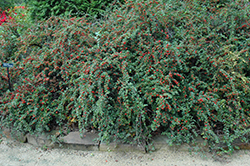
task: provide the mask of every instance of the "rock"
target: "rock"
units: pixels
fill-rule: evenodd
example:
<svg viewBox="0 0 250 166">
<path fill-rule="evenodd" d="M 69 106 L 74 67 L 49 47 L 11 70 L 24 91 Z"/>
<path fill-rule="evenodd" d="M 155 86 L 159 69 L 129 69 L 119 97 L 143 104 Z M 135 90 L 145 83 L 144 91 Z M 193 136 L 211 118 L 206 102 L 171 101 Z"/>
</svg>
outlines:
<svg viewBox="0 0 250 166">
<path fill-rule="evenodd" d="M 108 144 L 104 142 L 102 142 L 99 147 L 99 150 L 102 151 L 111 151 L 126 152 L 145 152 L 145 151 L 144 147 L 137 145 L 126 144 L 122 144 L 114 142 Z"/>
<path fill-rule="evenodd" d="M 27 134 L 27 138 L 28 142 L 29 143 L 35 146 L 41 147 L 44 146 L 51 147 L 55 145 L 51 139 L 51 136 L 55 135 L 57 137 L 59 135 L 59 131 L 58 130 L 54 130 L 48 133 L 46 132 L 33 134 L 31 135 L 32 134 Z"/>
<path fill-rule="evenodd" d="M 92 141 L 96 138 L 98 138 L 98 134 L 96 133 L 88 132 L 82 133 L 83 137 L 81 139 L 80 132 L 76 131 L 78 132 L 71 132 L 66 136 L 60 138 L 60 141 L 63 141 L 63 146 L 64 148 L 68 148 L 76 150 L 99 150 L 99 142 Z"/>
<path fill-rule="evenodd" d="M 154 137 L 153 138 L 153 146 L 151 146 L 150 145 L 149 150 L 163 150 L 174 150 L 185 151 L 187 152 L 193 149 L 198 147 L 199 148 L 203 149 L 203 151 L 209 151 L 208 147 L 204 145 L 204 139 L 200 138 L 202 137 L 197 137 L 195 143 L 196 144 L 188 143 L 183 143 L 180 145 L 173 144 L 172 146 L 169 146 L 167 142 L 170 139 L 163 135 L 159 135 Z"/>
<path fill-rule="evenodd" d="M 27 135 L 19 131 L 9 129 L 5 128 L 3 128 L 0 132 L 0 136 L 3 137 L 3 136 L 9 139 L 16 140 L 23 143 L 27 142 Z"/>
</svg>

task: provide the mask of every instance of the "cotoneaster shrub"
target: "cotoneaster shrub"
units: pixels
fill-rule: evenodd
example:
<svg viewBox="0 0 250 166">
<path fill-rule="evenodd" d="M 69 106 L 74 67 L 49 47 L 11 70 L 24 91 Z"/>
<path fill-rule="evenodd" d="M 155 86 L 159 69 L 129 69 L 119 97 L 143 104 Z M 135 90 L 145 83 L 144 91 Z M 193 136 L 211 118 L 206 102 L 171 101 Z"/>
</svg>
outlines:
<svg viewBox="0 0 250 166">
<path fill-rule="evenodd" d="M 106 13 L 106 21 L 89 23 L 86 17 L 68 19 L 60 17 L 53 17 L 48 20 L 28 29 L 23 36 L 19 38 L 16 43 L 18 50 L 9 61 L 13 62 L 15 67 L 10 69 L 15 81 L 13 92 L 4 93 L 3 102 L 0 106 L 2 126 L 11 126 L 24 132 L 48 131 L 55 127 L 68 127 L 72 124 L 77 125 L 80 131 L 91 128 L 99 131 L 99 140 L 103 141 L 120 140 L 124 142 L 143 144 L 146 148 L 155 132 L 166 135 L 170 138 L 169 144 L 178 143 L 193 142 L 197 136 L 201 136 L 212 149 L 219 143 L 225 143 L 229 148 L 228 152 L 233 152 L 232 142 L 239 137 L 244 143 L 249 141 L 249 57 L 249 6 L 247 1 L 234 1 L 218 5 L 204 1 L 174 2 L 148 1 L 126 2 L 124 6 L 118 7 Z"/>
</svg>

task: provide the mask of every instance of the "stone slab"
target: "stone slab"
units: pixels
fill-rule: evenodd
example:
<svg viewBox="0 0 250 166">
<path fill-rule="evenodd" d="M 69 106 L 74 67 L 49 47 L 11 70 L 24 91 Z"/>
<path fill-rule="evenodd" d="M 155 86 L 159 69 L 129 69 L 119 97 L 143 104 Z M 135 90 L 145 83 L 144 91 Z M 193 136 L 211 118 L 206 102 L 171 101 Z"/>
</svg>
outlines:
<svg viewBox="0 0 250 166">
<path fill-rule="evenodd" d="M 234 147 L 234 149 L 236 149 L 235 146 L 238 146 L 240 150 L 250 150 L 250 143 L 244 143 L 239 139 L 235 139 L 232 144 Z M 226 144 L 225 143 L 221 143 L 217 146 L 223 148 L 224 150 L 228 150 L 228 148 Z"/>
<path fill-rule="evenodd" d="M 82 134 L 82 138 L 80 132 L 71 132 L 67 135 L 59 138 L 60 142 L 62 142 L 62 147 L 67 149 L 82 150 L 89 150 L 98 151 L 99 149 L 99 142 L 93 140 L 99 137 L 97 133 L 94 133 L 86 132 Z"/>
<path fill-rule="evenodd" d="M 86 132 L 82 134 L 83 136 L 81 139 L 80 132 L 70 132 L 69 134 L 65 136 L 60 138 L 60 140 L 62 140 L 64 144 L 75 144 L 82 145 L 80 144 L 85 145 L 91 145 L 98 146 L 99 144 L 99 142 L 95 142 L 93 141 L 94 139 L 99 137 L 97 133 L 92 133 Z"/>
<path fill-rule="evenodd" d="M 145 152 L 145 151 L 144 147 L 136 145 L 125 144 L 115 143 L 115 142 L 107 144 L 107 143 L 102 142 L 101 144 L 100 142 L 99 150 L 102 151 L 112 151 L 127 152 Z"/>
<path fill-rule="evenodd" d="M 31 135 L 32 134 L 27 134 L 27 142 L 35 146 L 41 147 L 44 146 L 50 147 L 54 146 L 54 144 L 50 137 L 54 135 L 57 137 L 59 135 L 59 131 L 55 130 L 52 131 L 47 133 L 47 132 L 33 134 Z"/>
<path fill-rule="evenodd" d="M 2 138 L 3 136 L 9 139 L 15 140 L 23 143 L 27 142 L 27 135 L 21 132 L 17 131 L 12 131 L 11 129 L 3 128 L 2 130 L 1 128 L 0 135 Z"/>
<path fill-rule="evenodd" d="M 0 130 L 0 135 L 1 137 L 5 137 L 9 139 L 13 139 L 11 136 L 11 130 L 6 128 L 4 128 Z"/>
<path fill-rule="evenodd" d="M 196 144 L 188 143 L 184 143 L 180 145 L 171 145 L 173 146 L 168 145 L 167 141 L 170 139 L 165 136 L 159 135 L 154 137 L 153 138 L 153 146 L 150 146 L 149 149 L 153 151 L 168 149 L 169 150 L 189 151 L 194 149 L 195 148 L 200 148 L 204 151 L 208 151 L 209 150 L 207 146 L 204 145 L 204 141 L 201 137 L 197 137 L 195 143 Z"/>
<path fill-rule="evenodd" d="M 66 143 L 62 143 L 62 145 L 60 148 L 58 144 L 55 146 L 53 147 L 57 148 L 70 149 L 74 150 L 89 151 L 99 151 L 99 146 L 97 145 L 93 145 L 77 144 L 72 143 L 70 144 Z"/>
<path fill-rule="evenodd" d="M 205 140 L 201 137 L 200 136 L 196 137 L 194 143 L 184 143 L 180 145 L 175 145 L 169 146 L 167 143 L 168 138 L 166 136 L 162 136 L 160 135 L 153 138 L 154 142 L 153 144 L 154 146 L 154 150 L 167 149 L 182 151 L 190 151 L 201 150 L 207 152 L 209 152 L 209 146 L 205 144 Z M 235 139 L 232 144 L 233 146 L 237 146 L 242 150 L 250 150 L 250 143 L 243 143 L 239 140 L 241 139 Z M 226 150 L 228 150 L 228 149 L 227 145 L 223 143 L 220 143 L 215 146 L 220 147 Z"/>
</svg>

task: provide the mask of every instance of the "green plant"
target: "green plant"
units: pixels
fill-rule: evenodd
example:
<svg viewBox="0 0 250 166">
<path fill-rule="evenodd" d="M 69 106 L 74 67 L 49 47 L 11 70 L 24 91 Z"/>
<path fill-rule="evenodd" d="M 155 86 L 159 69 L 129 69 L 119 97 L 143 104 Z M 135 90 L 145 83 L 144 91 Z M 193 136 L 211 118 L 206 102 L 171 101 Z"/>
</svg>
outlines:
<svg viewBox="0 0 250 166">
<path fill-rule="evenodd" d="M 12 126 L 22 131 L 48 131 L 56 127 L 62 128 L 66 126 L 71 129 L 74 124 L 81 131 L 88 129 L 95 129 L 99 131 L 99 140 L 108 142 L 114 140 L 130 143 L 137 143 L 147 148 L 152 143 L 151 139 L 156 133 L 166 135 L 170 138 L 169 144 L 194 143 L 196 137 L 201 136 L 212 150 L 218 150 L 215 146 L 222 142 L 227 145 L 229 150 L 224 152 L 229 153 L 234 152 L 233 141 L 240 138 L 242 142 L 248 142 L 247 136 L 249 132 L 249 56 L 249 7 L 246 1 L 233 1 L 218 4 L 207 1 L 168 1 L 164 2 L 146 0 L 148 1 L 126 1 L 123 6 L 106 9 L 105 21 L 91 23 L 86 16 L 78 18 L 52 17 L 45 21 L 39 22 L 25 31 L 23 36 L 15 40 L 17 50 L 11 60 L 15 65 L 11 72 L 15 79 L 14 92 L 5 91 L 3 102 L 0 106 L 0 112 L 2 117 L 1 124 L 7 126 Z M 6 28 L 7 33 L 12 34 L 10 30 Z"/>
<path fill-rule="evenodd" d="M 30 27 L 33 22 L 31 18 L 31 13 L 29 7 L 23 6 L 16 6 L 14 7 L 9 9 L 8 14 L 11 18 L 13 22 L 18 23 L 26 26 L 24 27 L 18 27 L 20 28 L 16 31 L 20 34 L 22 30 L 27 30 L 27 27 Z"/>
<path fill-rule="evenodd" d="M 100 18 L 106 7 L 111 6 L 117 3 L 119 3 L 119 0 L 118 1 L 110 0 L 91 0 L 93 1 L 85 0 L 72 0 L 68 1 L 62 0 L 47 0 L 43 1 L 37 0 L 33 0 L 30 4 L 32 11 L 32 18 L 35 19 L 41 20 L 42 19 L 46 19 L 52 16 L 57 16 L 61 15 L 62 16 L 66 16 L 66 17 L 70 15 L 73 17 L 81 17 L 85 15 L 96 16 Z M 123 2 L 123 0 L 120 1 Z"/>
<path fill-rule="evenodd" d="M 0 38 L 1 46 L 0 52 L 1 56 L 0 59 L 1 65 L 8 62 L 11 63 L 15 58 L 14 53 L 18 51 L 18 42 L 21 46 L 21 43 L 19 43 L 19 39 L 23 37 L 23 32 L 27 30 L 28 28 L 32 26 L 33 22 L 31 21 L 29 16 L 29 12 L 27 8 L 23 6 L 15 6 L 14 8 L 10 8 L 7 13 L 9 18 L 8 17 L 7 22 L 6 22 L 0 26 Z M 1 83 L 0 87 L 1 91 L 0 92 L 0 96 L 2 96 L 2 92 L 5 92 L 8 82 L 7 74 L 5 68 L 1 68 L 1 78 L 0 76 Z M 14 81 L 14 83 L 16 83 L 14 79 L 10 81 Z"/>
<path fill-rule="evenodd" d="M 43 145 L 41 148 L 41 150 L 45 151 L 49 149 L 48 148 L 46 145 Z"/>
<path fill-rule="evenodd" d="M 1 10 L 5 10 L 11 7 L 13 7 L 17 4 L 16 3 L 20 2 L 17 0 L 1 0 L 0 4 L 0 8 Z"/>
</svg>

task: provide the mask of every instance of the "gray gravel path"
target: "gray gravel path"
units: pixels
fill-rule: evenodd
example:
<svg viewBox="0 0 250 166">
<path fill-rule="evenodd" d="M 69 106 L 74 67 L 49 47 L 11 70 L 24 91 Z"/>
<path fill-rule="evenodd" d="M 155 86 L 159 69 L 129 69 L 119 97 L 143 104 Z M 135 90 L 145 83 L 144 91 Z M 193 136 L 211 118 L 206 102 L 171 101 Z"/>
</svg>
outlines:
<svg viewBox="0 0 250 166">
<path fill-rule="evenodd" d="M 16 142 L 12 140 L 8 140 L 5 138 L 0 138 L 1 141 L 0 146 L 0 166 L 100 166 L 104 165 L 119 166 L 145 165 L 170 166 L 226 166 L 246 166 L 250 165 L 250 150 L 243 150 L 235 152 L 233 155 L 229 156 L 227 155 L 223 157 L 212 157 L 212 155 L 207 153 L 205 154 L 193 154 L 176 150 L 171 150 L 167 148 L 163 148 L 159 151 L 148 154 L 141 153 L 137 152 L 111 152 L 89 151 L 81 151 L 65 149 L 54 149 L 45 151 L 40 148 L 35 147 L 29 144 Z"/>
</svg>

